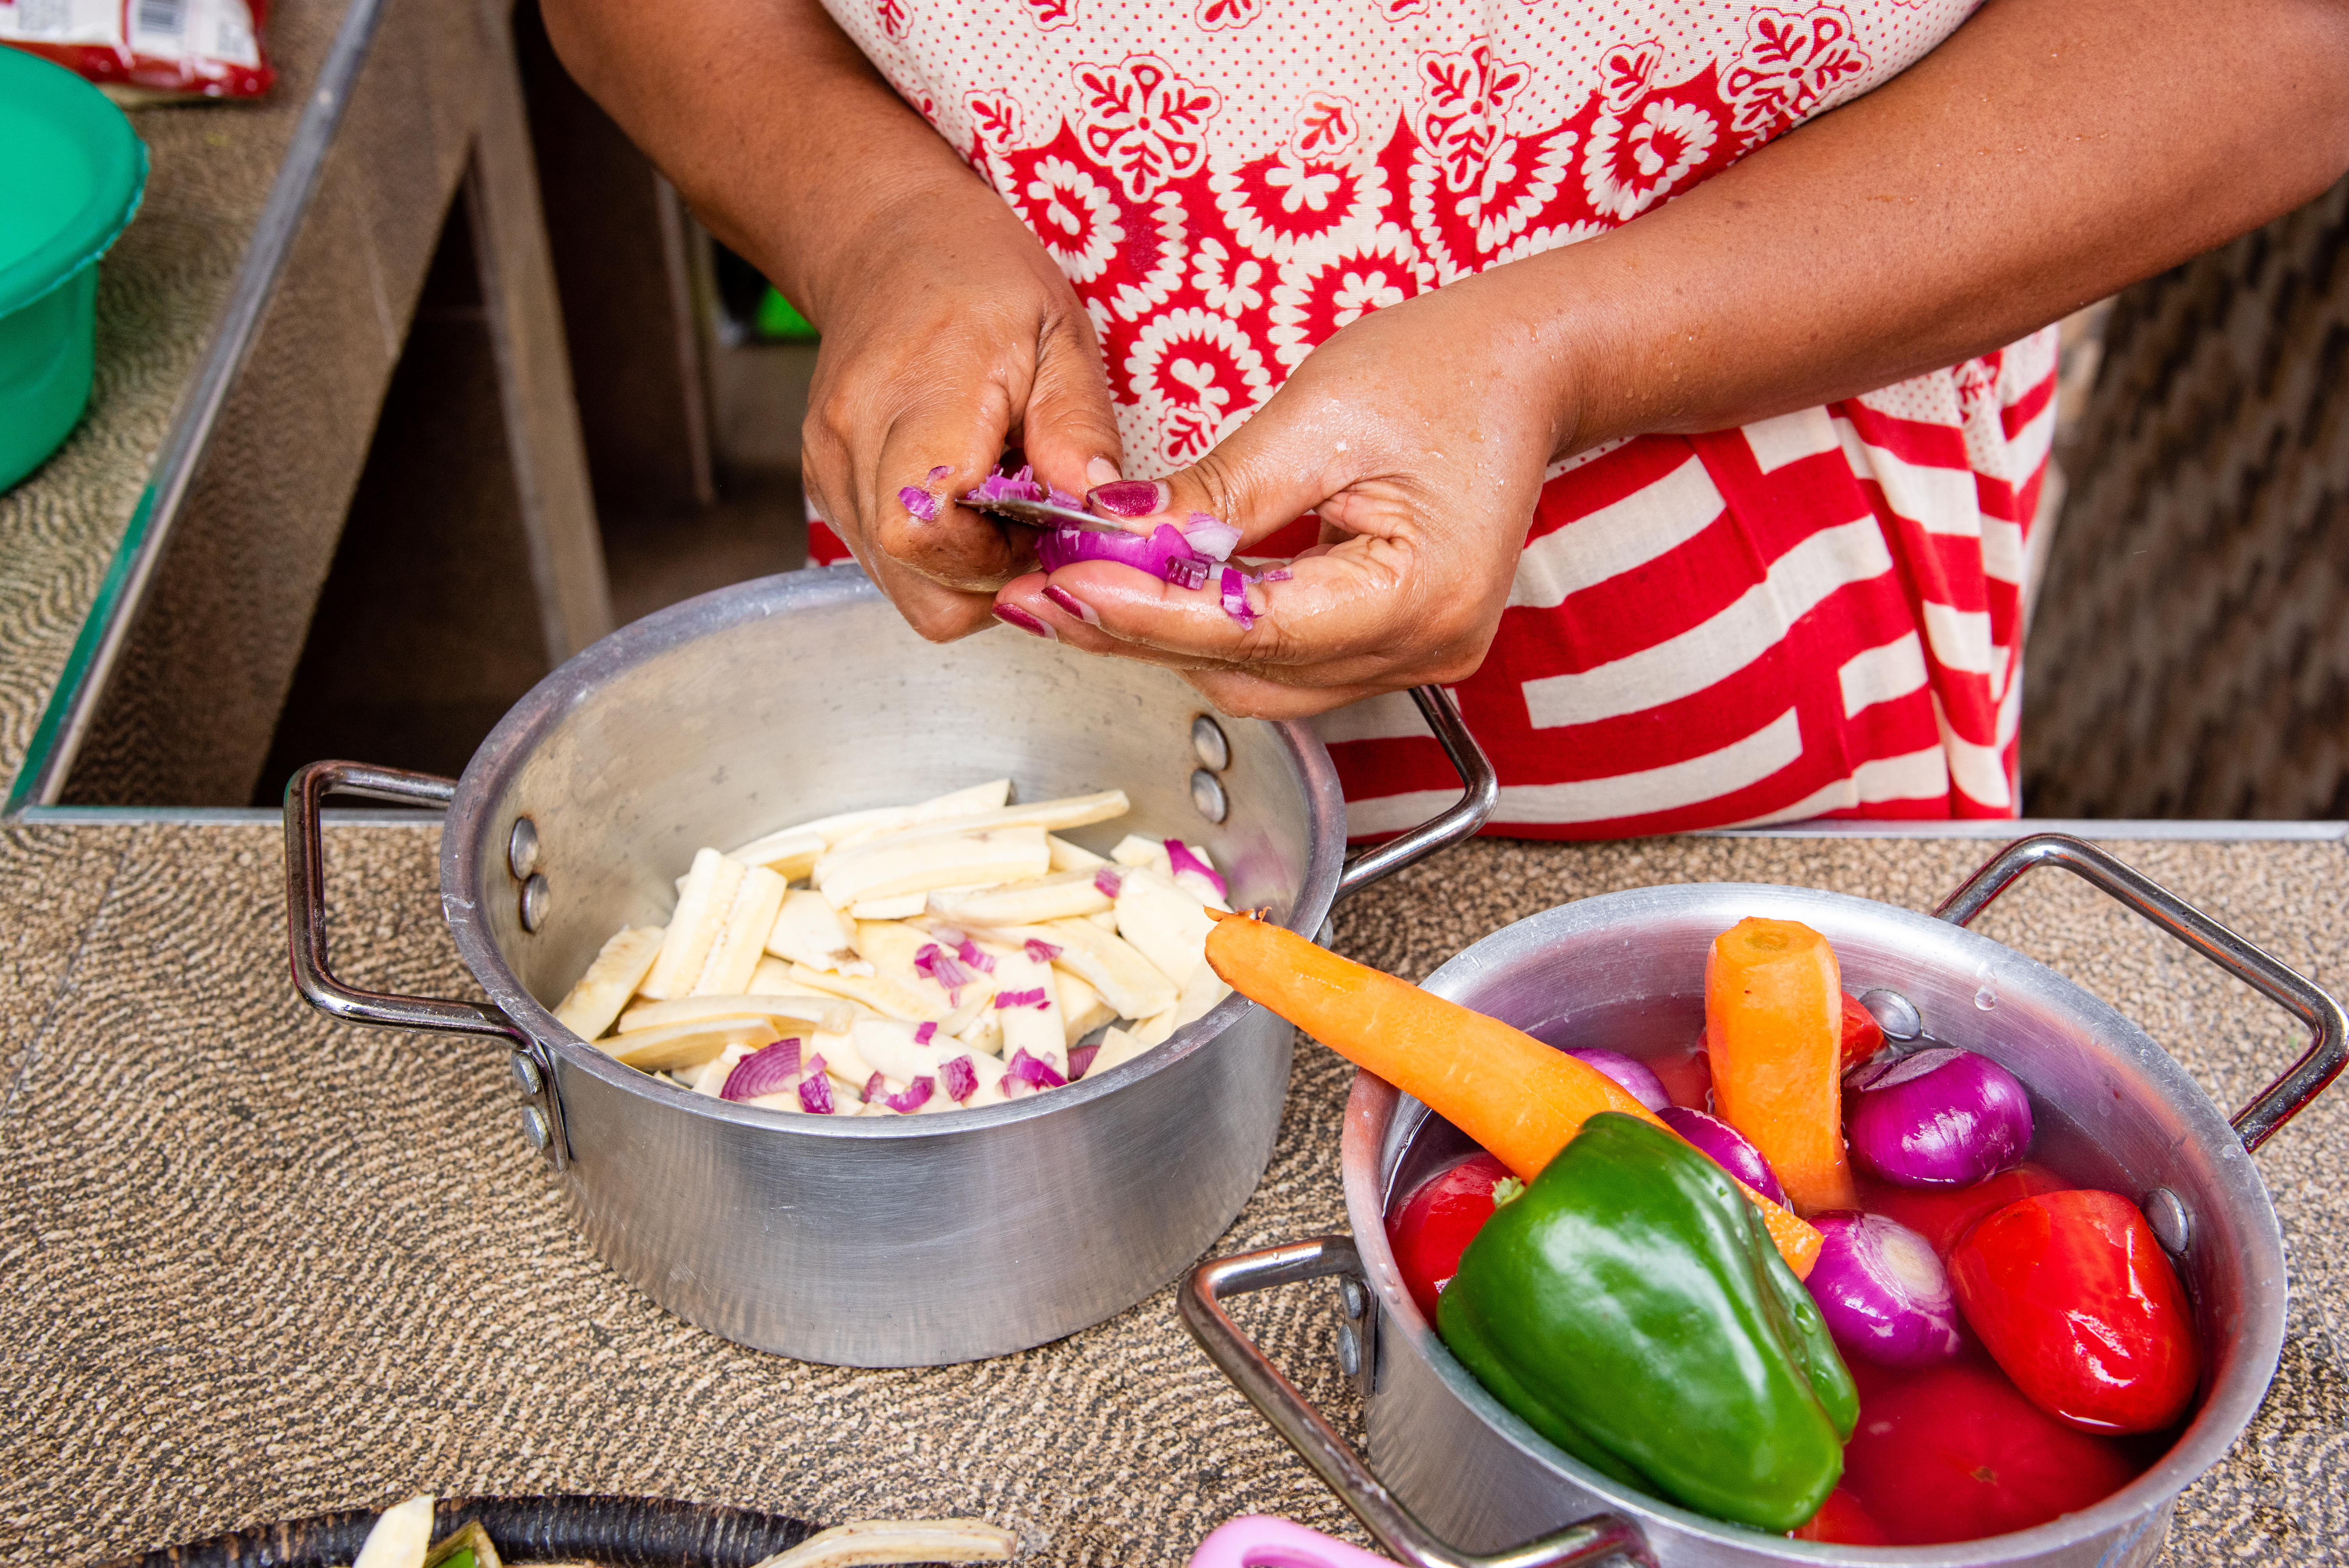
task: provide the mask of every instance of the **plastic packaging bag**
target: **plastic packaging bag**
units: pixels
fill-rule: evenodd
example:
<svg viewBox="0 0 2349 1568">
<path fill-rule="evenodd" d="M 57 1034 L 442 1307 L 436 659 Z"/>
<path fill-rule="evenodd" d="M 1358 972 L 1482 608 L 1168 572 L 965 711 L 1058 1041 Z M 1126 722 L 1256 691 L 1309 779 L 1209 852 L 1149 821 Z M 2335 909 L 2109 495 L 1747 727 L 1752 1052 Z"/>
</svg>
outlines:
<svg viewBox="0 0 2349 1568">
<path fill-rule="evenodd" d="M 274 75 L 260 39 L 268 0 L 0 0 L 0 42 L 42 56 L 76 71 L 106 88 L 119 98 L 196 97 L 249 98 L 267 92 Z"/>
</svg>

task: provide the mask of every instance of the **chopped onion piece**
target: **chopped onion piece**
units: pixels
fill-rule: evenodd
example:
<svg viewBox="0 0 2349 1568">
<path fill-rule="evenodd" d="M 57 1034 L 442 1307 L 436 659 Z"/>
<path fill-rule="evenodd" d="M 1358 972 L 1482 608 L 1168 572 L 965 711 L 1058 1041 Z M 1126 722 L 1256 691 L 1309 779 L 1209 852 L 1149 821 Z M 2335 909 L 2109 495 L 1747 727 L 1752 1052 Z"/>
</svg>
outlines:
<svg viewBox="0 0 2349 1568">
<path fill-rule="evenodd" d="M 1024 1049 L 1017 1050 L 1006 1068 L 1006 1078 L 1018 1080 L 1036 1089 L 1063 1087 L 1069 1080 L 1049 1064 L 1032 1056 Z"/>
<path fill-rule="evenodd" d="M 801 1072 L 802 1040 L 795 1037 L 778 1041 L 751 1053 L 733 1068 L 720 1091 L 720 1098 L 730 1100 L 743 1100 L 779 1091 Z"/>
<path fill-rule="evenodd" d="M 1044 988 L 1038 987 L 1019 991 L 998 993 L 994 998 L 994 1006 L 999 1010 L 1020 1007 L 1032 1007 L 1040 1011 L 1049 1010 L 1051 1004 Z"/>
<path fill-rule="evenodd" d="M 1073 1082 L 1083 1078 L 1101 1050 L 1100 1042 L 1074 1047 L 1069 1053 L 1069 1079 Z"/>
<path fill-rule="evenodd" d="M 975 504 L 1004 500 L 1040 501 L 1047 499 L 1046 487 L 1034 479 L 1032 465 L 1024 465 L 1016 474 L 1007 473 L 999 469 L 988 475 L 963 497 L 966 502 Z"/>
<path fill-rule="evenodd" d="M 924 521 L 936 521 L 941 506 L 937 497 L 922 489 L 911 485 L 901 487 L 896 497 L 908 513 Z"/>
<path fill-rule="evenodd" d="M 944 1063 L 941 1068 L 941 1078 L 948 1098 L 958 1104 L 968 1102 L 976 1093 L 979 1086 L 977 1073 L 970 1057 L 966 1055 Z"/>
<path fill-rule="evenodd" d="M 836 1114 L 829 1079 L 823 1072 L 823 1058 L 819 1055 L 808 1064 L 807 1076 L 799 1085 L 798 1091 L 802 1109 L 810 1113 L 826 1115 Z"/>
<path fill-rule="evenodd" d="M 916 972 L 925 975 L 947 991 L 949 1005 L 957 1005 L 961 989 L 974 983 L 976 977 L 953 955 L 934 943 L 924 944 L 916 955 L 913 965 Z"/>
<path fill-rule="evenodd" d="M 1063 949 L 1058 945 L 1035 938 L 1028 938 L 1023 944 L 1024 951 L 1032 961 L 1041 964 L 1050 964 L 1061 956 Z"/>
<path fill-rule="evenodd" d="M 995 960 L 979 948 L 975 941 L 964 934 L 956 948 L 956 954 L 962 964 L 978 972 L 992 974 L 996 967 Z M 933 933 L 943 937 L 943 933 Z"/>
<path fill-rule="evenodd" d="M 1203 877 L 1212 885 L 1218 898 L 1228 900 L 1228 886 L 1226 879 L 1208 863 L 1203 856 L 1193 851 L 1179 839 L 1169 838 L 1164 842 L 1172 871 L 1178 878 L 1186 872 Z"/>
<path fill-rule="evenodd" d="M 1242 536 L 1239 530 L 1206 513 L 1193 511 L 1180 530 L 1193 549 L 1215 561 L 1221 562 L 1227 560 Z"/>
<path fill-rule="evenodd" d="M 916 1078 L 904 1092 L 887 1097 L 885 1102 L 889 1109 L 902 1114 L 914 1114 L 932 1098 L 936 1082 L 930 1076 L 925 1075 Z"/>
<path fill-rule="evenodd" d="M 927 1021 L 921 1024 L 916 1030 L 915 1038 L 916 1045 L 929 1046 L 937 1033 L 938 1026 L 936 1021 Z"/>
<path fill-rule="evenodd" d="M 875 1069 L 865 1083 L 862 1091 L 863 1098 L 868 1103 L 877 1103 L 885 1099 L 886 1093 L 885 1075 Z"/>
<path fill-rule="evenodd" d="M 1123 873 L 1104 866 L 1096 872 L 1093 880 L 1094 887 L 1105 896 L 1113 900 L 1119 896 L 1123 884 Z"/>
<path fill-rule="evenodd" d="M 1237 569 L 1226 566 L 1222 569 L 1220 587 L 1221 604 L 1226 614 L 1244 629 L 1252 626 L 1256 616 L 1247 599 L 1247 578 Z"/>
<path fill-rule="evenodd" d="M 948 477 L 952 471 L 950 466 L 942 464 L 934 467 L 929 470 L 926 478 L 926 484 L 934 486 Z"/>
<path fill-rule="evenodd" d="M 1292 580 L 1294 574 L 1286 567 L 1275 567 L 1256 574 L 1249 580 L 1259 584 L 1270 584 Z"/>
</svg>

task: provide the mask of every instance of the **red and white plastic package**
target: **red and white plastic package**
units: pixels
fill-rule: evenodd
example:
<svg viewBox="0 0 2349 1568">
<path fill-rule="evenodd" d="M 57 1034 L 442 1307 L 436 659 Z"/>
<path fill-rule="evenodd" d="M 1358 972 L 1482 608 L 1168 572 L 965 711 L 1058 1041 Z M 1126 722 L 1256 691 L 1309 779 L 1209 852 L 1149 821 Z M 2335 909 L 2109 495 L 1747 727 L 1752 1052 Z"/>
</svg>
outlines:
<svg viewBox="0 0 2349 1568">
<path fill-rule="evenodd" d="M 268 0 L 0 0 L 0 42 L 49 58 L 123 96 L 144 97 L 252 98 L 267 92 L 274 75 L 261 40 Z"/>
</svg>

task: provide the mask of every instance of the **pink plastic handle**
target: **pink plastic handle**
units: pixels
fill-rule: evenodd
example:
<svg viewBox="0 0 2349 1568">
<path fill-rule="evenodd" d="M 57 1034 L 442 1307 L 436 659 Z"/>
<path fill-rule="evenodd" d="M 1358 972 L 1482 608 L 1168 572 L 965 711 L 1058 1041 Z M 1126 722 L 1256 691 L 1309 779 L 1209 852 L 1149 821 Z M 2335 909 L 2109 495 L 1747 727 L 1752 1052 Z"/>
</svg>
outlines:
<svg viewBox="0 0 2349 1568">
<path fill-rule="evenodd" d="M 1246 1516 L 1225 1522 L 1201 1542 L 1189 1561 L 1189 1568 L 1395 1568 L 1393 1561 L 1286 1520 L 1268 1516 Z"/>
</svg>

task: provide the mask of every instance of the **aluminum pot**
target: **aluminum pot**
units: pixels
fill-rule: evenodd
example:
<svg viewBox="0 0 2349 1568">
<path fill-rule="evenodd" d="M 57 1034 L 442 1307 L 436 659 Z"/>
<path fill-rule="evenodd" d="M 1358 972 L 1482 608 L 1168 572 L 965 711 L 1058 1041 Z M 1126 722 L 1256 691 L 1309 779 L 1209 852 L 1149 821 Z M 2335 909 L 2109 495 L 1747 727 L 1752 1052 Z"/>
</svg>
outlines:
<svg viewBox="0 0 2349 1568">
<path fill-rule="evenodd" d="M 2282 1343 L 2286 1280 L 2279 1225 L 2250 1152 L 2343 1070 L 2349 1033 L 2340 1005 L 2301 976 L 2091 844 L 2047 834 L 2009 845 L 1930 916 L 1855 897 L 1776 886 L 1713 883 L 1656 887 L 1590 898 L 1516 923 L 1471 946 L 1428 979 L 1428 989 L 1552 1040 L 1683 1047 L 1702 1025 L 1703 958 L 1714 936 L 1747 914 L 1800 920 L 1831 938 L 1846 977 L 1897 1039 L 1930 1039 L 1982 1052 L 2012 1069 L 2029 1089 L 2038 1132 L 2033 1152 L 2073 1179 L 2137 1197 L 2190 1288 L 2209 1362 L 2200 1405 L 2170 1451 L 2128 1486 L 2092 1507 L 2031 1530 L 1969 1542 L 1905 1549 L 1801 1543 L 1721 1522 L 1623 1486 L 1552 1446 L 1487 1393 L 1446 1350 L 1408 1296 L 1386 1239 L 1385 1214 L 1426 1174 L 1471 1147 L 1457 1131 L 1372 1075 L 1357 1075 L 1344 1121 L 1342 1168 L 1351 1238 L 1328 1237 L 1214 1261 L 1195 1269 L 1179 1298 L 1185 1321 L 1210 1355 L 1397 1557 L 1426 1568 L 1479 1563 L 1528 1568 L 1622 1557 L 1671 1568 L 1819 1562 L 2127 1568 L 2156 1558 L 2178 1493 L 2224 1456 L 2264 1398 Z M 1964 926 L 2021 872 L 2044 862 L 2077 872 L 2287 1008 L 2313 1031 L 2307 1054 L 2230 1123 L 2178 1065 L 2134 1024 L 2066 978 Z M 1230 1321 L 1222 1296 L 1325 1275 L 1340 1279 L 1339 1360 L 1364 1391 L 1375 1474 Z"/>
<path fill-rule="evenodd" d="M 1475 830 L 1494 800 L 1493 774 L 1441 692 L 1417 694 L 1468 789 L 1444 815 L 1346 866 L 1343 796 L 1325 749 L 1303 726 L 1219 718 L 1171 671 L 1091 657 L 1005 630 L 937 646 L 913 634 L 862 573 L 849 567 L 753 581 L 672 607 L 606 636 L 546 677 L 499 723 L 457 781 L 338 762 L 311 764 L 287 787 L 288 928 L 296 985 L 319 1008 L 346 1020 L 487 1036 L 511 1045 L 525 1132 L 559 1174 L 577 1223 L 610 1266 L 672 1312 L 732 1340 L 805 1359 L 858 1366 L 927 1366 L 1007 1353 L 1062 1336 L 1122 1311 L 1195 1262 L 1238 1212 L 1267 1165 L 1285 1097 L 1292 1035 L 1288 1024 L 1237 995 L 1144 1056 L 1092 1079 L 1004 1105 L 926 1117 L 833 1119 L 781 1113 L 692 1094 L 612 1061 L 549 1013 L 614 930 L 666 921 L 677 876 L 698 846 L 738 844 L 791 821 L 1010 776 L 1024 799 L 1123 787 L 1134 809 L 1099 834 L 1141 830 L 1204 841 L 1238 898 L 1309 934 L 1338 897 Z M 447 806 L 440 866 L 444 917 L 488 1005 L 363 993 L 334 979 L 326 951 L 319 806 L 334 791 Z"/>
</svg>

